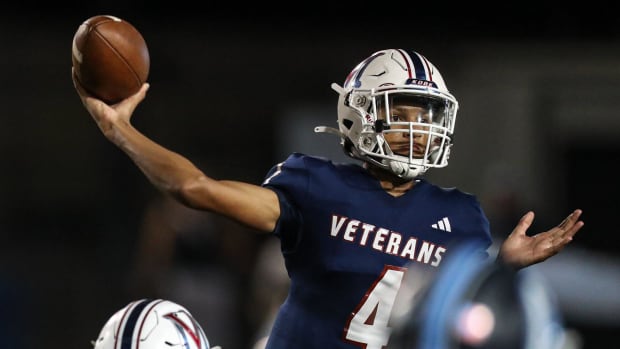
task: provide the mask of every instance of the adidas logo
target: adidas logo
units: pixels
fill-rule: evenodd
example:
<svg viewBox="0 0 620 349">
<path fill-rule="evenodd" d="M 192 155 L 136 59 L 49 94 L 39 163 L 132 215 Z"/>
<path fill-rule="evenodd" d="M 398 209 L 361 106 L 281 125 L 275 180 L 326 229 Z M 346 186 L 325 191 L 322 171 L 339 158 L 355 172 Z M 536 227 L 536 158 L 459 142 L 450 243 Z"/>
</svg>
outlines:
<svg viewBox="0 0 620 349">
<path fill-rule="evenodd" d="M 432 228 L 444 231 L 451 232 L 451 226 L 449 221 L 447 217 L 444 217 L 436 223 L 431 225 Z"/>
</svg>

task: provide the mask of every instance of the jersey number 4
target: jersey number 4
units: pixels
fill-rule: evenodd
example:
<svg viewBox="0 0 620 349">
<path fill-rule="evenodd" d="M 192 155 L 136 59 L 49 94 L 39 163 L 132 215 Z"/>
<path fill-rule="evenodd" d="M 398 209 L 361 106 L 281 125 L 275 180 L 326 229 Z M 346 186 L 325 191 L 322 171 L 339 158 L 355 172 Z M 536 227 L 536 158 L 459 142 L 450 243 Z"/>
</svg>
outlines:
<svg viewBox="0 0 620 349">
<path fill-rule="evenodd" d="M 367 292 L 355 310 L 351 315 L 344 330 L 344 336 L 346 340 L 356 345 L 366 349 L 380 349 L 387 345 L 391 332 L 391 328 L 389 325 L 391 315 L 406 269 L 406 268 L 391 266 L 385 266 L 381 274 Z"/>
</svg>

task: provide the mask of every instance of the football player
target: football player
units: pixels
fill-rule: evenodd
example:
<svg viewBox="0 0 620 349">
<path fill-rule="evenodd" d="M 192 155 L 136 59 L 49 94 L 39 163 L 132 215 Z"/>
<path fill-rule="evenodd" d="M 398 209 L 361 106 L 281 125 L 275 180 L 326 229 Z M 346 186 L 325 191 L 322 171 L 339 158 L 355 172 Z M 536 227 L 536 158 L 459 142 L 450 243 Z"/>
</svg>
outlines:
<svg viewBox="0 0 620 349">
<path fill-rule="evenodd" d="M 354 348 L 380 349 L 387 345 L 391 331 L 389 321 L 397 294 L 407 267 L 415 265 L 436 269 L 458 241 L 475 241 L 481 246 L 480 253 L 487 258 L 491 240 L 489 223 L 476 197 L 456 189 L 446 189 L 430 183 L 423 176 L 428 169 L 447 166 L 453 139 L 458 103 L 447 87 L 438 69 L 421 53 L 403 49 L 387 49 L 373 53 L 352 70 L 342 86 L 333 83 L 332 88 L 338 93 L 337 128 L 318 126 L 315 131 L 336 134 L 345 153 L 360 162 L 338 163 L 308 154 L 294 153 L 270 170 L 260 185 L 210 177 L 185 157 L 156 143 L 131 124 L 131 115 L 145 97 L 150 84 L 145 84 L 138 93 L 115 105 L 108 105 L 88 94 L 74 78 L 74 83 L 84 105 L 106 138 L 127 154 L 155 187 L 190 207 L 224 215 L 261 232 L 277 236 L 281 241 L 281 248 L 291 283 L 288 295 L 276 318 L 266 346 L 270 349 L 311 348 L 349 349 Z M 534 212 L 526 212 L 500 247 L 498 258 L 517 269 L 543 261 L 561 251 L 585 223 L 580 220 L 581 210 L 577 208 L 558 225 L 546 231 L 530 236 L 525 233 L 534 219 Z"/>
</svg>

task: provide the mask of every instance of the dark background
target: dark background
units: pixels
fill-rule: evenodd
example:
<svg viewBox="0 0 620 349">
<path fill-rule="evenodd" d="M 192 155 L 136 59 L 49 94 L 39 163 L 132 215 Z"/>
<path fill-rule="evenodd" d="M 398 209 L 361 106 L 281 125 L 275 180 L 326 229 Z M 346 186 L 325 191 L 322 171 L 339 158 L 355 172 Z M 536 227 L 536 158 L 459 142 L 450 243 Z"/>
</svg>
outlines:
<svg viewBox="0 0 620 349">
<path fill-rule="evenodd" d="M 80 23 L 96 14 L 112 14 L 132 22 L 145 36 L 151 55 L 150 92 L 134 116 L 134 124 L 153 139 L 193 159 L 211 176 L 259 183 L 272 165 L 281 160 L 279 153 L 296 150 L 281 147 L 279 126 L 287 112 L 310 102 L 333 107 L 327 120 L 335 120 L 335 96 L 328 84 L 342 81 L 357 63 L 376 50 L 393 47 L 420 49 L 440 70 L 463 106 L 457 129 L 479 142 L 486 142 L 471 111 L 486 104 L 472 97 L 480 81 L 467 74 L 480 48 L 490 62 L 503 59 L 502 49 L 513 44 L 540 52 L 552 61 L 566 58 L 552 48 L 576 47 L 575 55 L 595 47 L 602 63 L 619 57 L 620 19 L 608 5 L 592 3 L 574 8 L 543 2 L 498 3 L 484 6 L 405 3 L 311 2 L 282 3 L 195 3 L 176 1 L 156 6 L 146 2 L 103 1 L 79 2 L 62 1 L 45 4 L 28 2 L 6 5 L 0 16 L 1 69 L 0 184 L 0 333 L 5 339 L 0 348 L 88 348 L 106 319 L 133 298 L 173 294 L 137 287 L 137 254 L 151 204 L 161 198 L 127 157 L 105 140 L 80 103 L 70 79 L 72 37 Z M 577 206 L 583 209 L 586 226 L 572 245 L 613 264 L 620 254 L 614 220 L 618 211 L 615 166 L 620 155 L 619 124 L 611 122 L 605 126 L 612 136 L 565 137 L 560 142 L 551 127 L 542 132 L 551 145 L 546 147 L 545 174 L 529 174 L 561 192 L 546 206 L 534 200 L 541 213 L 532 230 L 548 228 Z M 217 239 L 178 241 L 172 248 L 177 265 L 200 269 L 202 264 L 230 272 L 237 305 L 229 316 L 239 321 L 230 331 L 240 338 L 239 347 L 248 347 L 256 325 L 248 318 L 253 306 L 245 295 L 259 248 L 266 240 L 213 217 L 208 217 L 215 230 L 228 229 L 240 240 L 228 241 L 230 254 L 223 253 Z M 482 187 L 479 155 L 467 145 L 455 154 L 455 177 L 438 177 L 477 193 Z M 584 348 L 596 348 L 615 340 L 620 320 L 593 324 L 576 316 L 567 316 L 568 325 L 580 331 Z M 618 66 L 611 64 L 605 85 L 609 105 L 615 104 L 614 96 L 620 96 Z M 554 104 L 555 90 L 541 87 L 535 110 L 560 110 Z M 597 281 L 584 280 L 571 286 L 577 294 L 596 287 Z M 615 286 L 620 279 L 616 268 L 600 275 Z M 485 80 L 490 89 L 511 88 L 515 81 L 500 80 L 492 84 Z M 591 81 L 587 78 L 569 82 L 577 90 L 587 90 Z M 575 123 L 574 130 L 591 117 L 586 112 Z M 523 212 L 519 210 L 508 218 L 515 223 Z M 505 65 L 501 71 L 515 71 L 521 68 Z M 524 132 L 521 139 L 525 144 L 533 136 Z M 460 160 L 468 157 L 475 158 L 473 166 Z M 480 148 L 491 148 L 501 143 L 480 144 Z M 486 207 L 493 222 L 495 207 Z M 596 98 L 583 104 L 596 106 Z"/>
</svg>

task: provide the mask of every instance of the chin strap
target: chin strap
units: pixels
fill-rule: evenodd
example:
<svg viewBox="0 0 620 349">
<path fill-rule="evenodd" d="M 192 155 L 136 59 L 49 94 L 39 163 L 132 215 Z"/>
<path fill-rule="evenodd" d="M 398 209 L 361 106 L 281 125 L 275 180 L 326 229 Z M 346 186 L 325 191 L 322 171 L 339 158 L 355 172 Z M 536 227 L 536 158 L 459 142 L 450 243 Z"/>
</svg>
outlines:
<svg viewBox="0 0 620 349">
<path fill-rule="evenodd" d="M 407 179 L 412 179 L 416 177 L 420 174 L 420 171 L 417 171 L 412 169 L 406 164 L 397 161 L 391 160 L 389 162 L 390 171 L 400 178 Z"/>
</svg>

